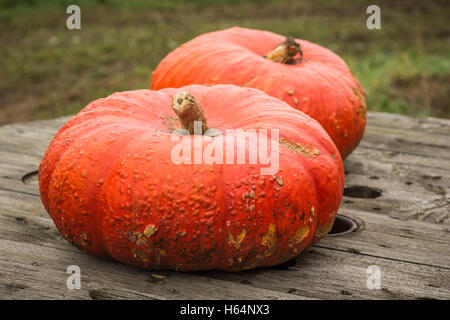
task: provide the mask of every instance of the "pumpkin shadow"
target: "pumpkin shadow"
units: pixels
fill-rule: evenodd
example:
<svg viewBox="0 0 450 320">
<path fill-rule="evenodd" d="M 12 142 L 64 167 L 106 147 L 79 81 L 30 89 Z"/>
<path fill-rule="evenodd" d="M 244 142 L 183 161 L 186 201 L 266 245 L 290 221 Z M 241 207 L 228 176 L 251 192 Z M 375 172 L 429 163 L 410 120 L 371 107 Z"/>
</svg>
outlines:
<svg viewBox="0 0 450 320">
<path fill-rule="evenodd" d="M 258 269 L 265 270 L 286 270 L 296 265 L 297 264 L 297 260 L 294 258 L 291 259 L 276 265 L 270 267 L 264 268 L 260 268 Z"/>
</svg>

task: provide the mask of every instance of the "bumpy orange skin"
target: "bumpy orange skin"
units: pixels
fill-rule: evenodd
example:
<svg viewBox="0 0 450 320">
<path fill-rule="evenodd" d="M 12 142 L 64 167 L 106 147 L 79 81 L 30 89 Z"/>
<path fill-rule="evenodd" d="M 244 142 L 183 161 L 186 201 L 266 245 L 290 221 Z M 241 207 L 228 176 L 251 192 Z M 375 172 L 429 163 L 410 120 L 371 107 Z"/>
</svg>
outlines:
<svg viewBox="0 0 450 320">
<path fill-rule="evenodd" d="M 51 143 L 40 166 L 39 175 L 40 190 L 43 203 L 62 235 L 72 243 L 91 254 L 115 259 L 134 266 L 150 269 L 200 270 L 217 269 L 232 271 L 275 265 L 291 258 L 329 231 L 333 223 L 343 193 L 344 177 L 342 160 L 330 138 L 317 122 L 283 102 L 255 89 L 226 85 L 208 87 L 193 85 L 181 89 L 143 90 L 116 93 L 106 98 L 93 101 L 61 128 Z M 209 127 L 218 128 L 224 133 L 231 128 L 254 129 L 261 128 L 280 129 L 280 148 L 279 171 L 273 176 L 260 175 L 261 164 L 173 164 L 170 153 L 178 142 L 173 140 L 166 119 L 175 115 L 171 107 L 171 97 L 180 90 L 192 93 L 203 107 L 208 119 Z M 203 150 L 214 138 L 204 136 L 195 136 L 203 141 Z M 247 152 L 255 152 L 254 148 L 247 146 Z"/>
<path fill-rule="evenodd" d="M 262 57 L 286 39 L 285 37 L 271 32 L 234 27 L 226 30 L 203 34 L 184 44 L 167 55 L 161 62 L 153 73 L 152 78 L 151 89 L 156 90 L 168 87 L 179 87 L 191 84 L 231 84 L 259 89 L 272 96 L 283 100 L 296 109 L 303 111 L 321 124 L 335 143 L 342 157 L 346 158 L 357 146 L 363 135 L 366 122 L 366 98 L 364 90 L 342 59 L 328 49 L 304 40 L 296 39 L 303 52 L 303 58 L 300 63 L 292 65 L 276 63 Z"/>
</svg>

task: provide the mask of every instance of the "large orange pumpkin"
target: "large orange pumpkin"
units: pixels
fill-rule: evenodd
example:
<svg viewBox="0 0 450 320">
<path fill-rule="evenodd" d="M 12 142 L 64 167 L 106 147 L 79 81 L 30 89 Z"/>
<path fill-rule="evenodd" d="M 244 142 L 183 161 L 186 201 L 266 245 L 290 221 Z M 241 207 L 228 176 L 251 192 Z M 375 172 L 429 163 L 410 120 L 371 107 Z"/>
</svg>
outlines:
<svg viewBox="0 0 450 320">
<path fill-rule="evenodd" d="M 115 259 L 134 266 L 151 269 L 198 270 L 217 269 L 232 271 L 278 264 L 295 256 L 330 230 L 342 196 L 344 181 L 343 163 L 337 149 L 321 126 L 313 119 L 259 90 L 228 85 L 206 86 L 191 85 L 180 89 L 142 90 L 116 93 L 106 98 L 93 101 L 61 128 L 51 143 L 40 166 L 39 179 L 42 202 L 62 235 L 73 244 L 92 254 Z M 182 138 L 192 144 L 192 155 L 198 147 L 203 153 L 215 139 L 232 137 L 232 141 L 243 138 L 227 129 L 279 129 L 279 137 L 275 142 L 270 135 L 272 144 L 279 147 L 279 170 L 272 175 L 262 175 L 260 169 L 268 166 L 263 164 L 173 163 L 173 155 Z M 177 135 L 180 126 L 188 129 L 194 118 L 203 122 L 202 134 L 206 128 L 216 128 L 222 135 Z M 176 109 L 186 101 L 198 109 Z M 255 152 L 254 146 L 245 143 L 246 152 Z"/>
<path fill-rule="evenodd" d="M 155 90 L 168 87 L 179 87 L 191 84 L 211 85 L 216 84 L 232 84 L 260 89 L 272 96 L 283 100 L 293 107 L 306 113 L 319 122 L 331 137 L 344 159 L 357 146 L 363 135 L 366 121 L 366 99 L 364 90 L 342 59 L 328 49 L 305 40 L 288 38 L 270 32 L 235 27 L 226 30 L 203 34 L 184 44 L 167 55 L 160 63 L 152 75 L 151 89 Z"/>
</svg>

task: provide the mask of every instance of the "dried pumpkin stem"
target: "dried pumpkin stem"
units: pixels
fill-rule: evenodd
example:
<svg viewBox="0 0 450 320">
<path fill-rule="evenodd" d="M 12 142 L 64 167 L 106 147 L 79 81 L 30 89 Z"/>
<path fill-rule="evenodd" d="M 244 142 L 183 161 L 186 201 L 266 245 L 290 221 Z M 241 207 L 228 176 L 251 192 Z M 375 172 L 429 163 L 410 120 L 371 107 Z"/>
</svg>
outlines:
<svg viewBox="0 0 450 320">
<path fill-rule="evenodd" d="M 288 64 L 292 64 L 295 62 L 294 59 L 297 54 L 300 54 L 300 62 L 303 55 L 299 43 L 297 43 L 293 37 L 287 37 L 285 41 L 281 43 L 271 51 L 263 57 L 274 62 Z"/>
<path fill-rule="evenodd" d="M 208 129 L 207 124 L 207 119 L 204 111 L 199 103 L 191 93 L 187 92 L 177 92 L 172 98 L 172 108 L 178 117 L 183 128 L 188 131 L 191 135 L 196 134 L 202 134 Z"/>
</svg>

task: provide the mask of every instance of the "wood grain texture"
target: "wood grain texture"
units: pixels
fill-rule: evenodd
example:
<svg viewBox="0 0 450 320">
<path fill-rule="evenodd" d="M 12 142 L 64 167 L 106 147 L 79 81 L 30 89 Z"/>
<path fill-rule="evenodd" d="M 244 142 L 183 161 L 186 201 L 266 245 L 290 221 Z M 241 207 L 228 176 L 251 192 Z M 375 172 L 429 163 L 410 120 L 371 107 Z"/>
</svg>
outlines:
<svg viewBox="0 0 450 320">
<path fill-rule="evenodd" d="M 381 113 L 369 113 L 366 133 L 359 147 L 345 161 L 346 189 L 339 213 L 354 219 L 359 225 L 356 231 L 340 237 L 326 237 L 293 260 L 279 267 L 235 273 L 226 273 L 217 271 L 188 273 L 143 271 L 121 264 L 92 257 L 72 246 L 59 234 L 40 201 L 36 171 L 44 152 L 53 136 L 68 118 L 15 124 L 0 127 L 0 299 L 311 299 L 419 299 L 423 298 L 450 299 L 450 121 L 432 118 L 420 119 Z M 70 290 L 66 288 L 67 267 L 73 264 L 80 266 L 82 277 L 81 290 Z M 378 265 L 382 271 L 381 290 L 369 290 L 366 285 L 367 275 L 366 270 L 369 265 Z"/>
</svg>

